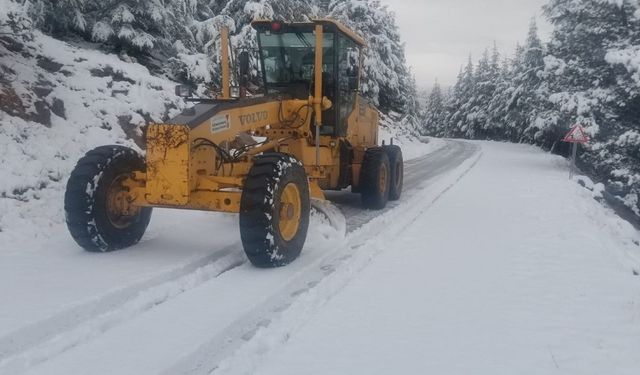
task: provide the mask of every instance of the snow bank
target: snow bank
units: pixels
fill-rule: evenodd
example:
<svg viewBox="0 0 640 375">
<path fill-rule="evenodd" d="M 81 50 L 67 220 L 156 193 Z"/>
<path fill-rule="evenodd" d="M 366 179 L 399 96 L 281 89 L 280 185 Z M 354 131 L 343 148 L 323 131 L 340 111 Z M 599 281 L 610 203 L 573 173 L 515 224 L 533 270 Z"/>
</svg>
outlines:
<svg viewBox="0 0 640 375">
<path fill-rule="evenodd" d="M 445 146 L 445 141 L 441 139 L 432 137 L 418 137 L 413 130 L 412 120 L 393 113 L 389 115 L 381 114 L 381 125 L 379 131 L 379 144 L 382 145 L 383 143 L 388 145 L 392 142 L 402 148 L 403 156 L 405 161 L 417 158 L 431 153 Z"/>
</svg>

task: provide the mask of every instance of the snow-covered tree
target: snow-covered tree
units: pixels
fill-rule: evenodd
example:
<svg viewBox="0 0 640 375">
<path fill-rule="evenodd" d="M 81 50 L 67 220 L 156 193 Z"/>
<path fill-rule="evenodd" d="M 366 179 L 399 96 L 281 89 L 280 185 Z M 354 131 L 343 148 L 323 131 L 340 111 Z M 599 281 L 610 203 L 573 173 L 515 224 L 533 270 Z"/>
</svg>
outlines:
<svg viewBox="0 0 640 375">
<path fill-rule="evenodd" d="M 63 33 L 68 29 L 72 29 L 81 32 L 87 31 L 87 22 L 85 15 L 88 0 L 60 0 L 56 1 L 40 0 L 26 0 L 24 6 L 28 13 L 34 21 L 35 25 L 42 28 L 47 31 L 56 34 Z"/>
<path fill-rule="evenodd" d="M 209 7 L 209 1 L 203 0 L 61 0 L 54 1 L 42 0 L 26 0 L 25 7 L 39 28 L 47 32 L 62 34 L 69 32 L 77 33 L 92 41 L 111 44 L 118 49 L 130 50 L 131 52 L 150 51 L 157 53 L 165 50 L 178 40 L 189 48 L 195 47 L 190 28 L 195 20 L 203 20 L 214 16 Z"/>
<path fill-rule="evenodd" d="M 507 104 L 513 95 L 514 92 L 512 71 L 509 59 L 501 56 L 495 43 L 491 59 L 492 75 L 492 82 L 494 86 L 494 92 L 487 104 L 487 122 L 484 130 L 487 139 L 498 140 L 505 140 L 514 141 L 518 139 L 519 135 L 519 129 L 513 124 L 508 121 L 509 108 Z"/>
<path fill-rule="evenodd" d="M 640 46 L 640 10 L 637 0 L 587 0 L 578 2 L 566 0 L 552 0 L 545 8 L 546 15 L 555 27 L 549 47 L 549 55 L 545 57 L 546 78 L 552 91 L 550 98 L 555 107 L 545 113 L 549 119 L 555 121 L 556 127 L 565 130 L 576 122 L 585 125 L 595 141 L 582 156 L 583 167 L 595 174 L 608 177 L 610 186 L 615 186 L 623 198 L 640 213 L 637 204 L 640 191 L 640 159 L 637 151 L 640 144 L 638 115 L 640 111 L 640 100 L 638 82 L 634 77 L 637 67 L 638 50 Z M 561 135 L 561 130 L 547 137 Z"/>
<path fill-rule="evenodd" d="M 495 79 L 488 50 L 485 50 L 475 70 L 475 77 L 472 90 L 473 94 L 467 102 L 467 124 L 465 131 L 468 137 L 478 139 L 486 139 L 488 135 L 488 127 L 492 125 L 489 122 L 488 104 L 495 92 Z"/>
<path fill-rule="evenodd" d="M 530 25 L 526 41 L 523 47 L 518 47 L 513 63 L 510 80 L 510 87 L 506 89 L 510 97 L 505 98 L 506 114 L 504 121 L 510 134 L 508 139 L 515 140 L 516 135 L 512 131 L 517 128 L 517 137 L 519 141 L 532 142 L 539 138 L 543 129 L 547 126 L 539 114 L 543 107 L 548 94 L 543 84 L 542 76 L 544 68 L 544 48 L 538 34 L 537 24 L 534 18 Z"/>
<path fill-rule="evenodd" d="M 469 56 L 468 62 L 465 68 L 460 70 L 457 81 L 453 88 L 452 94 L 449 99 L 447 106 L 448 112 L 446 121 L 447 125 L 447 130 L 445 135 L 449 137 L 463 137 L 467 135 L 467 131 L 470 127 L 468 114 L 471 112 L 475 91 L 475 72 L 472 57 Z"/>
<path fill-rule="evenodd" d="M 425 135 L 434 135 L 443 136 L 446 131 L 445 124 L 446 126 L 446 120 L 445 95 L 440 85 L 436 80 L 427 100 L 426 104 L 425 113 L 423 117 L 423 127 L 420 132 Z"/>
</svg>

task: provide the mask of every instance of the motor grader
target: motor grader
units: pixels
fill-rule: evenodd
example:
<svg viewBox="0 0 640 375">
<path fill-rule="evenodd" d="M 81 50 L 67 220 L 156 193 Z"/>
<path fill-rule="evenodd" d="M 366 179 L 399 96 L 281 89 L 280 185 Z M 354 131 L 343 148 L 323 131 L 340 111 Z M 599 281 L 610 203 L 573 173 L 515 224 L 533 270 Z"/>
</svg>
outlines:
<svg viewBox="0 0 640 375">
<path fill-rule="evenodd" d="M 288 23 L 269 21 L 253 21 L 252 26 L 256 29 L 264 95 L 246 95 L 250 61 L 248 51 L 238 54 L 232 69 L 228 30 L 221 29 L 221 52 L 222 90 L 216 98 L 196 98 L 182 85 L 175 92 L 196 104 L 163 124 L 150 124 L 146 131 L 146 156 L 123 146 L 101 146 L 87 153 L 78 163 L 69 179 L 65 196 L 66 222 L 72 236 L 81 247 L 92 252 L 106 252 L 125 248 L 138 243 L 147 228 L 153 207 L 239 213 L 241 240 L 248 259 L 257 267 L 275 267 L 287 265 L 299 256 L 306 239 L 312 202 L 325 202 L 324 190 L 339 190 L 351 187 L 352 191 L 360 194 L 363 207 L 370 209 L 383 209 L 388 201 L 400 199 L 403 180 L 403 162 L 401 149 L 395 145 L 378 146 L 378 112 L 359 92 L 365 40 L 336 21 L 323 19 L 304 23 Z M 237 77 L 238 86 L 231 87 L 232 74 Z"/>
</svg>

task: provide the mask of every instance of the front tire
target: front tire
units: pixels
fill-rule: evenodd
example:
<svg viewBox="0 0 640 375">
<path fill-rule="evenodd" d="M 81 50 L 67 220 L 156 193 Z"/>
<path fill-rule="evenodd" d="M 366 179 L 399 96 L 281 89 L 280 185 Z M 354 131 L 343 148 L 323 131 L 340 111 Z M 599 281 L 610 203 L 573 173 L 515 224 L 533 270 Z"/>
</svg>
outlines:
<svg viewBox="0 0 640 375">
<path fill-rule="evenodd" d="M 254 159 L 254 163 L 249 172 L 242 193 L 240 215 L 240 230 L 243 247 L 248 258 L 255 267 L 270 268 L 288 265 L 298 257 L 305 243 L 309 222 L 310 206 L 309 187 L 306 173 L 301 163 L 290 155 L 275 153 L 270 153 Z"/>
<path fill-rule="evenodd" d="M 79 161 L 68 180 L 64 202 L 66 223 L 72 237 L 81 247 L 90 252 L 107 252 L 122 249 L 138 243 L 148 226 L 152 212 L 151 208 L 132 206 L 128 198 L 128 188 L 122 184 L 134 171 L 146 171 L 144 158 L 134 150 L 121 146 L 103 146 L 90 151 Z"/>
</svg>

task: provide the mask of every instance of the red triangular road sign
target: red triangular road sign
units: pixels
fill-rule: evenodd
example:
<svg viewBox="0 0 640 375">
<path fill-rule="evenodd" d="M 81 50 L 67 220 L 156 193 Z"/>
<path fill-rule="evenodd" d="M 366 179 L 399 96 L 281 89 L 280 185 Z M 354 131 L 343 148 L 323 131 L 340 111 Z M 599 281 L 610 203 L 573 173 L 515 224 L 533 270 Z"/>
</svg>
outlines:
<svg viewBox="0 0 640 375">
<path fill-rule="evenodd" d="M 563 140 L 564 142 L 575 143 L 588 143 L 590 139 L 585 130 L 581 125 L 575 125 L 565 137 Z"/>
</svg>

